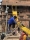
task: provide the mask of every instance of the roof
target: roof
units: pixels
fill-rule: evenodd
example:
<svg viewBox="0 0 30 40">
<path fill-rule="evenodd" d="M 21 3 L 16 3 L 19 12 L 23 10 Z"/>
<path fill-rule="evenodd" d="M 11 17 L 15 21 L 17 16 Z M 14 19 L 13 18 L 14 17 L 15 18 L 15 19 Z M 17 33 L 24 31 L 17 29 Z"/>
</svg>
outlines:
<svg viewBox="0 0 30 40">
<path fill-rule="evenodd" d="M 22 5 L 23 6 L 30 6 L 30 1 L 26 1 L 14 0 L 3 0 L 2 3 L 2 5 L 6 5 L 7 2 L 7 5 L 18 6 Z"/>
</svg>

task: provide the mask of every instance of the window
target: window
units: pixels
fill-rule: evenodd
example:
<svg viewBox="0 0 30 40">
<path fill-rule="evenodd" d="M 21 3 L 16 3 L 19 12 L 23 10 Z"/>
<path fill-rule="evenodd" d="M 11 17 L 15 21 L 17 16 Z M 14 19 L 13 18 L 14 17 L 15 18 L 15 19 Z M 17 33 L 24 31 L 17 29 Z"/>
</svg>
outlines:
<svg viewBox="0 0 30 40">
<path fill-rule="evenodd" d="M 30 12 L 30 6 L 17 6 L 17 12 L 19 13 L 23 13 Z"/>
<path fill-rule="evenodd" d="M 1 5 L 0 8 L 1 10 Z"/>
<path fill-rule="evenodd" d="M 30 15 L 26 15 L 28 16 L 29 19 L 30 17 Z"/>
<path fill-rule="evenodd" d="M 15 10 L 15 6 L 13 6 L 13 10 Z"/>
<path fill-rule="evenodd" d="M 0 15 L 1 18 L 3 16 L 1 15 Z"/>
<path fill-rule="evenodd" d="M 21 12 L 20 11 L 20 6 L 17 6 L 17 13 Z"/>
<path fill-rule="evenodd" d="M 6 18 L 6 15 L 4 15 L 4 18 Z"/>
<path fill-rule="evenodd" d="M 23 16 L 20 16 L 20 18 L 23 18 Z"/>
<path fill-rule="evenodd" d="M 24 6 L 17 6 L 17 12 L 21 13 L 26 12 L 26 7 Z"/>
<path fill-rule="evenodd" d="M 3 17 L 2 21 L 3 19 L 3 21 L 6 20 L 6 16 L 4 14 Z"/>
<path fill-rule="evenodd" d="M 9 6 L 8 13 L 12 13 L 12 9 L 11 6 Z"/>
<path fill-rule="evenodd" d="M 6 6 L 2 6 L 2 11 L 5 12 L 6 8 Z"/>
</svg>

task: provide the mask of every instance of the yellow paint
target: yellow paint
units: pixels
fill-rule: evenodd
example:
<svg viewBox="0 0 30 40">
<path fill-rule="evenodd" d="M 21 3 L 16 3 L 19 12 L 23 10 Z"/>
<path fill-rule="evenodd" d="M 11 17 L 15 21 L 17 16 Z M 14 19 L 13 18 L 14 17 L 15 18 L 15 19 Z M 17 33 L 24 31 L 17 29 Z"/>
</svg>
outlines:
<svg viewBox="0 0 30 40">
<path fill-rule="evenodd" d="M 28 34 L 30 34 L 30 29 L 29 29 L 26 27 L 21 26 L 23 27 L 20 28 Z"/>
<path fill-rule="evenodd" d="M 17 16 L 17 11 L 12 11 L 13 16 Z"/>
<path fill-rule="evenodd" d="M 12 15 L 15 16 L 17 16 L 17 11 L 12 11 Z M 18 17 L 17 20 L 18 22 Z"/>
</svg>

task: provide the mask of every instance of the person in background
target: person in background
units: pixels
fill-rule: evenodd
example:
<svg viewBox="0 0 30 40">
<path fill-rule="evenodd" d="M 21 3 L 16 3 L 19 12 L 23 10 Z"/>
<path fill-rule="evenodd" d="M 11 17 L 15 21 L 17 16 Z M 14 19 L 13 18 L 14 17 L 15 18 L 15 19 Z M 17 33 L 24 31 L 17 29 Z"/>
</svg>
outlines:
<svg viewBox="0 0 30 40">
<path fill-rule="evenodd" d="M 9 32 L 12 26 L 13 29 L 14 27 L 15 29 L 15 25 L 17 22 L 16 21 L 17 17 L 15 16 L 13 17 L 12 17 L 8 20 L 9 28 Z"/>
<path fill-rule="evenodd" d="M 20 40 L 26 40 L 26 39 L 28 35 L 23 31 L 21 34 L 21 35 L 19 39 Z"/>
</svg>

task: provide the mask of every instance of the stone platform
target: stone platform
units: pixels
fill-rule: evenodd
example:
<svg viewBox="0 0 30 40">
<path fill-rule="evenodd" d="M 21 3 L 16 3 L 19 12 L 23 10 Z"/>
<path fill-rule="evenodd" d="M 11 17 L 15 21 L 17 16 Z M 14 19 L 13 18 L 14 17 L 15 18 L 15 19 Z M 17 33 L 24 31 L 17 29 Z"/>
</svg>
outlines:
<svg viewBox="0 0 30 40">
<path fill-rule="evenodd" d="M 19 40 L 20 35 L 19 34 L 17 35 L 11 35 L 10 37 L 10 34 L 7 34 L 5 38 L 2 40 Z"/>
</svg>

